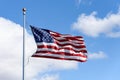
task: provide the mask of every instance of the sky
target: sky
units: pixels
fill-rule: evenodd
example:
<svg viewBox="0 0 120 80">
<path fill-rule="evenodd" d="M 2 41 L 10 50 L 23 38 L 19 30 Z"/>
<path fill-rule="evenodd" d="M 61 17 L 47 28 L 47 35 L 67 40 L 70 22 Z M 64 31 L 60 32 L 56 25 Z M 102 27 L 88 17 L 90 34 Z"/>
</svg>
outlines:
<svg viewBox="0 0 120 80">
<path fill-rule="evenodd" d="M 22 42 L 23 33 L 22 35 L 23 25 L 23 15 L 22 8 L 26 8 L 27 9 L 26 13 L 25 44 L 25 80 L 120 80 L 120 57 L 119 59 L 120 53 L 120 44 L 120 0 L 0 0 L 0 56 L 0 80 L 22 80 L 22 47 L 23 49 Z M 28 25 L 32 25 L 38 27 L 52 30 L 63 34 L 67 34 L 83 36 L 85 41 L 86 46 L 88 53 L 88 61 L 83 63 L 74 61 L 47 59 L 43 58 L 33 58 L 29 57 L 36 51 L 36 44 L 33 37 L 32 33 Z"/>
</svg>

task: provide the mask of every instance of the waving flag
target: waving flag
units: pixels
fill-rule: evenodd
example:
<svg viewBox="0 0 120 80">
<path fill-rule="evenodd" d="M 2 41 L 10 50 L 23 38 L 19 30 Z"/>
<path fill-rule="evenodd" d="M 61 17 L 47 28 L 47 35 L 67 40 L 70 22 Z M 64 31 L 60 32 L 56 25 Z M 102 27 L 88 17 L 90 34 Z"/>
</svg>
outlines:
<svg viewBox="0 0 120 80">
<path fill-rule="evenodd" d="M 81 36 L 74 36 L 67 34 L 60 34 L 60 33 L 45 29 L 38 28 L 33 26 L 31 26 L 31 29 L 35 39 L 37 46 L 37 51 L 31 56 L 33 57 L 50 58 L 54 59 L 67 60 L 73 60 L 77 61 L 84 62 L 87 60 L 87 52 L 86 47 L 84 43 L 83 37 Z"/>
</svg>

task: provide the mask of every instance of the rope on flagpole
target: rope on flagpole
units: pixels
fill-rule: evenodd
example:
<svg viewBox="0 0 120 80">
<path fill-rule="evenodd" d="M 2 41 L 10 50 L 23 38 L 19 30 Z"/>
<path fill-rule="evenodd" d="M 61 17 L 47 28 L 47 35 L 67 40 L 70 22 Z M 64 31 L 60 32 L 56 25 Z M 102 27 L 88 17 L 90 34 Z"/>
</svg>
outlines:
<svg viewBox="0 0 120 80">
<path fill-rule="evenodd" d="M 22 9 L 23 13 L 23 51 L 22 64 L 22 80 L 25 80 L 25 28 L 26 24 L 25 26 L 26 22 L 26 8 L 24 8 Z"/>
</svg>

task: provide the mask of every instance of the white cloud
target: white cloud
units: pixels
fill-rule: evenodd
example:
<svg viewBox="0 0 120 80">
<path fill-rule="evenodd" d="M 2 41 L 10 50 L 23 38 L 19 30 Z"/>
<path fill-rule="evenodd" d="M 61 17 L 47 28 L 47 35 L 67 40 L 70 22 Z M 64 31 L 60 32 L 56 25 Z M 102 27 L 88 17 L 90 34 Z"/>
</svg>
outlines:
<svg viewBox="0 0 120 80">
<path fill-rule="evenodd" d="M 59 80 L 59 76 L 57 75 L 47 75 L 47 74 L 43 76 L 38 80 Z"/>
<path fill-rule="evenodd" d="M 90 0 L 74 0 L 76 1 L 76 5 L 78 9 L 81 4 L 84 5 L 89 5 L 87 6 L 92 5 L 92 1 Z"/>
<path fill-rule="evenodd" d="M 108 13 L 104 18 L 100 18 L 95 15 L 97 15 L 97 11 L 96 13 L 95 11 L 90 14 L 91 15 L 82 14 L 78 17 L 77 21 L 72 24 L 72 29 L 77 30 L 80 32 L 89 36 L 96 37 L 100 35 L 101 34 L 103 34 L 110 37 L 120 37 L 120 21 L 119 23 L 120 19 L 120 11 L 117 11 L 119 12 L 115 14 L 111 13 Z"/>
<path fill-rule="evenodd" d="M 23 29 L 20 25 L 13 22 L 4 18 L 0 17 L 0 79 L 3 80 L 21 80 L 22 70 L 22 38 L 22 29 Z M 25 71 L 26 69 L 25 74 L 26 80 L 34 80 L 35 77 L 39 74 L 43 72 L 45 72 L 53 70 L 61 70 L 72 69 L 76 69 L 78 65 L 77 62 L 67 61 L 54 60 L 50 59 L 51 60 L 46 59 L 34 58 L 30 58 L 30 60 L 28 64 L 26 64 Z M 26 32 L 26 59 L 25 59 L 27 63 L 28 57 L 29 57 L 34 53 L 36 49 L 36 45 L 34 41 L 33 36 Z M 54 76 L 47 76 L 47 78 L 41 80 L 58 80 L 56 76 L 56 78 L 51 78 Z M 37 80 L 39 80 L 42 78 L 37 78 Z"/>
<path fill-rule="evenodd" d="M 94 53 L 88 54 L 88 59 L 100 59 L 107 58 L 107 55 L 102 51 L 97 52 L 99 53 Z"/>
</svg>

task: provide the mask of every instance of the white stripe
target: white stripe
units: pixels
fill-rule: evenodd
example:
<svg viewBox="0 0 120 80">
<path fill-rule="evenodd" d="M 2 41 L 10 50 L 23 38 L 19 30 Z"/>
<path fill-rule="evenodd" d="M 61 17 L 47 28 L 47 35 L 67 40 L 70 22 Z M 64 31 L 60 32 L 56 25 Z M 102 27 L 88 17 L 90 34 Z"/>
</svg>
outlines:
<svg viewBox="0 0 120 80">
<path fill-rule="evenodd" d="M 88 59 L 83 57 L 77 56 L 69 56 L 56 54 L 49 54 L 41 53 L 39 54 L 35 54 L 33 55 L 40 56 L 44 56 L 49 57 L 47 56 L 54 57 L 63 58 L 70 59 L 83 60 L 84 61 Z"/>
<path fill-rule="evenodd" d="M 39 43 L 36 44 L 42 46 L 42 45 L 51 46 L 60 47 L 56 44 L 54 43 L 52 43 L 41 42 Z"/>
<path fill-rule="evenodd" d="M 62 34 L 50 31 L 50 34 L 54 34 L 57 35 L 57 34 L 61 35 Z"/>
</svg>

